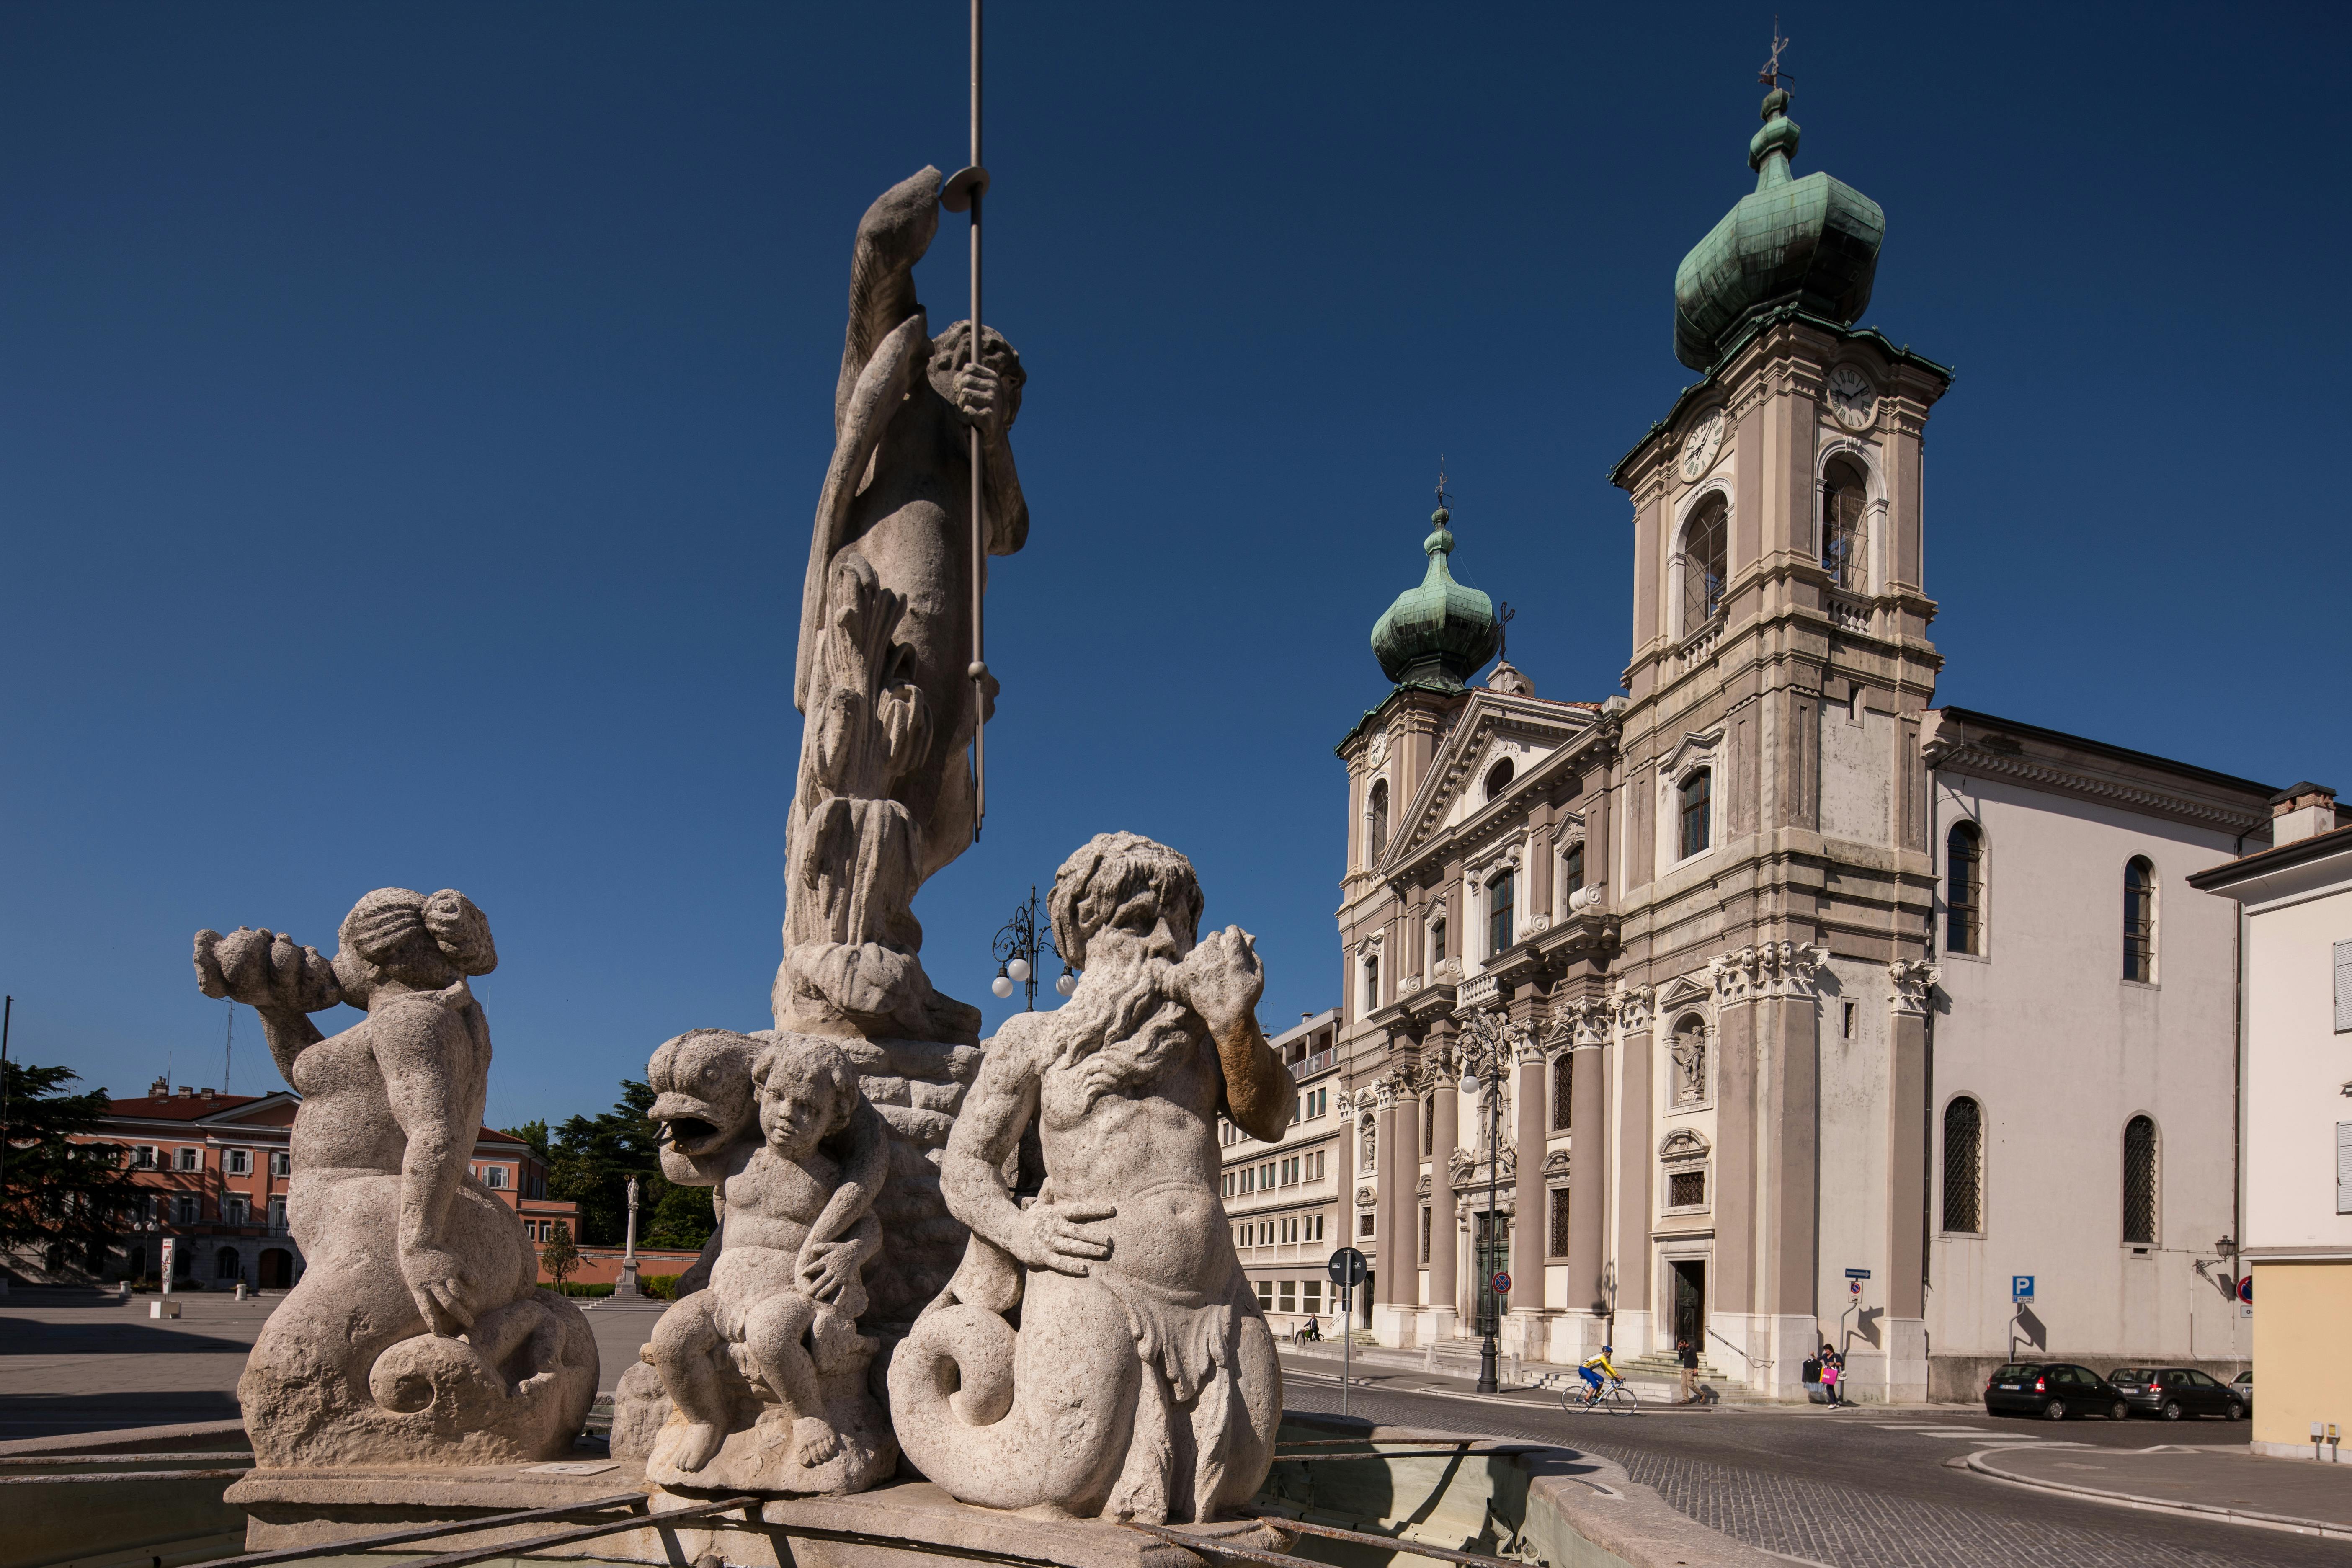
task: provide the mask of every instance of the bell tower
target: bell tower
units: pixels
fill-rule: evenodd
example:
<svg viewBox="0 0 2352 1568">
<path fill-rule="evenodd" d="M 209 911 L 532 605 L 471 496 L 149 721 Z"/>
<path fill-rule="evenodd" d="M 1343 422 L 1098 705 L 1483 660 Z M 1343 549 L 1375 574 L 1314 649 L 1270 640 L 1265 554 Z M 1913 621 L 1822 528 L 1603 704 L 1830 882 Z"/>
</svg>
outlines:
<svg viewBox="0 0 2352 1568">
<path fill-rule="evenodd" d="M 1855 321 L 1868 305 L 1885 224 L 1877 203 L 1824 173 L 1792 174 L 1801 134 L 1775 82 L 1748 153 L 1756 184 L 1685 258 L 1675 276 L 1675 353 L 1700 375 L 1611 475 L 1633 501 L 1633 623 L 1619 777 L 1625 828 L 1613 848 L 1623 917 L 1619 1013 L 1626 1146 L 1639 1139 L 1643 1166 L 1622 1170 L 1612 1220 L 1621 1346 L 1630 1315 L 1670 1340 L 1698 1290 L 1708 1331 L 1740 1349 L 1778 1393 L 1790 1393 L 1818 1333 L 1849 1311 L 1848 1268 L 1871 1270 L 1850 1369 L 1858 1385 L 1898 1398 L 1925 1397 L 1926 963 L 1932 891 L 1927 779 L 1917 735 L 1939 668 L 1924 574 L 1921 451 L 1925 423 L 1951 373 Z M 1675 1139 L 1682 1163 L 1663 1176 L 1656 1151 Z"/>
</svg>

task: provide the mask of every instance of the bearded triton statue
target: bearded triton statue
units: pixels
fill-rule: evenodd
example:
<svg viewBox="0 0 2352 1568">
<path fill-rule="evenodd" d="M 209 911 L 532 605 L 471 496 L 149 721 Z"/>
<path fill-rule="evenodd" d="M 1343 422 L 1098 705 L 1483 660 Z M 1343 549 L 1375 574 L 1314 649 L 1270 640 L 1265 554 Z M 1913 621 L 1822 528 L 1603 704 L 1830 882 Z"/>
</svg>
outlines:
<svg viewBox="0 0 2352 1568">
<path fill-rule="evenodd" d="M 899 1444 L 923 1473 L 963 1502 L 1151 1522 L 1207 1521 L 1250 1500 L 1266 1477 L 1282 1401 L 1275 1344 L 1237 1258 L 1219 1192 L 1218 1114 L 1261 1140 L 1283 1136 L 1294 1108 L 1295 1085 L 1254 1021 L 1265 979 L 1250 937 L 1234 926 L 1195 942 L 1202 893 L 1185 857 L 1138 835 L 1099 835 L 1059 869 L 1049 902 L 1056 947 L 1084 975 L 1069 1003 L 1055 1012 L 1015 1014 L 992 1040 L 948 1142 L 941 1179 L 950 1210 L 973 1232 L 955 1279 L 898 1349 L 887 1379 Z M 1026 1201 L 1005 1182 L 1030 1137 L 1043 1160 L 1042 1186 Z"/>
<path fill-rule="evenodd" d="M 1029 524 L 1007 438 L 1024 378 L 1016 353 L 992 331 L 973 363 L 968 321 L 932 339 L 911 276 L 938 229 L 940 174 L 929 167 L 880 196 L 865 216 L 856 237 L 848 326 L 835 402 L 836 445 L 821 492 L 804 583 L 794 700 L 806 721 L 788 846 L 788 915 L 772 1004 L 779 1030 L 970 1044 L 978 1041 L 979 1011 L 934 993 L 918 957 L 921 935 L 910 904 L 920 885 L 958 856 L 973 837 L 974 782 L 966 752 L 975 724 L 972 653 L 973 575 L 986 570 L 972 555 L 970 433 L 981 434 L 985 552 L 1017 552 Z M 983 679 L 982 700 L 992 702 L 994 680 Z"/>
</svg>

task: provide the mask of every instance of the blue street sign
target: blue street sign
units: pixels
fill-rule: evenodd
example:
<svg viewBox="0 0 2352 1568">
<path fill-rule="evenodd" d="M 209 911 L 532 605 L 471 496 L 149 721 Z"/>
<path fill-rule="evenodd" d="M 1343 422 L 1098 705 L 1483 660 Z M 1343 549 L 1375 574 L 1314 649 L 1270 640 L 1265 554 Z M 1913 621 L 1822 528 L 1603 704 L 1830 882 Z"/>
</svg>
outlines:
<svg viewBox="0 0 2352 1568">
<path fill-rule="evenodd" d="M 2241 1279 L 2238 1285 L 2237 1293 L 2240 1301 L 2251 1307 L 2252 1300 L 2252 1283 L 2251 1273 Z"/>
<path fill-rule="evenodd" d="M 1844 1270 L 1844 1277 L 1850 1279 L 1868 1279 L 1873 1276 L 1868 1268 L 1849 1268 Z"/>
<path fill-rule="evenodd" d="M 2012 1277 L 2012 1300 L 2018 1302 L 2032 1301 L 2034 1298 L 2034 1276 L 2021 1275 Z"/>
</svg>

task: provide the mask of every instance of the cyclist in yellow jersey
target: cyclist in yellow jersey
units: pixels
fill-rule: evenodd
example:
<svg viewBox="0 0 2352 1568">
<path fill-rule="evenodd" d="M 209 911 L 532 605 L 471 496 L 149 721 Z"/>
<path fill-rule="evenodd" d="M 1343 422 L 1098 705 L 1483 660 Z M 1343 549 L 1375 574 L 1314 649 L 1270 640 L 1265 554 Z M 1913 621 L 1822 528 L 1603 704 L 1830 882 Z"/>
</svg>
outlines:
<svg viewBox="0 0 2352 1568">
<path fill-rule="evenodd" d="M 1622 1378 L 1610 1360 L 1613 1347 L 1605 1344 L 1598 1353 L 1583 1362 L 1580 1369 L 1580 1374 L 1588 1386 L 1588 1398 L 1596 1397 L 1602 1389 L 1604 1377 L 1609 1380 L 1622 1382 Z"/>
</svg>

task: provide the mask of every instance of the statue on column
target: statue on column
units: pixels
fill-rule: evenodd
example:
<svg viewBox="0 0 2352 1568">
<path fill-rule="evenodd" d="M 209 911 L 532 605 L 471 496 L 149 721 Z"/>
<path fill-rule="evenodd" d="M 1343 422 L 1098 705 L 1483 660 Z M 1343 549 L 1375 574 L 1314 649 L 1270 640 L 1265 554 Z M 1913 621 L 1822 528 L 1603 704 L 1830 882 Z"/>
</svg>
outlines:
<svg viewBox="0 0 2352 1568">
<path fill-rule="evenodd" d="M 778 1029 L 971 1044 L 978 1040 L 979 1010 L 936 994 L 923 971 L 911 901 L 922 883 L 961 854 L 973 836 L 974 784 L 966 750 L 973 731 L 972 584 L 986 564 L 971 559 L 970 431 L 982 434 L 985 553 L 1012 554 L 1024 544 L 1029 521 L 1008 441 L 1025 377 L 1014 351 L 992 330 L 973 363 L 969 321 L 933 339 L 911 275 L 938 229 L 940 174 L 929 167 L 880 196 L 856 234 L 845 347 L 835 394 L 836 446 L 821 492 L 804 582 L 794 699 L 806 721 L 788 842 L 788 915 L 772 1004 Z"/>
<path fill-rule="evenodd" d="M 289 1221 L 309 1267 L 258 1336 L 237 1388 L 246 1427 L 261 1467 L 494 1464 L 567 1456 L 597 1391 L 599 1358 L 587 1321 L 569 1300 L 538 1289 L 539 1259 L 516 1212 L 468 1172 L 485 1101 L 491 1047 L 487 1020 L 467 983 L 498 963 L 487 919 L 461 892 L 381 889 L 363 897 L 343 921 L 333 961 L 270 931 L 198 931 L 194 956 L 202 993 L 254 1006 L 282 1075 L 303 1097 L 291 1131 Z M 364 1020 L 330 1038 L 308 1016 L 345 1003 L 366 1012 Z"/>
<path fill-rule="evenodd" d="M 1195 940 L 1202 897 L 1191 864 L 1174 850 L 1133 834 L 1100 834 L 1060 868 L 1049 900 L 1056 948 L 1084 973 L 1065 1007 L 1010 1017 L 992 1042 L 948 1143 L 942 1180 L 950 1209 L 973 1233 L 953 1283 L 898 1348 L 887 1379 L 899 1444 L 923 1473 L 965 1503 L 1151 1522 L 1207 1521 L 1248 1500 L 1266 1477 L 1282 1401 L 1275 1344 L 1235 1253 L 1219 1191 L 1218 1115 L 1261 1140 L 1283 1136 L 1294 1107 L 1295 1083 L 1259 1032 L 1254 1014 L 1265 980 L 1251 938 L 1235 927 Z"/>
</svg>

